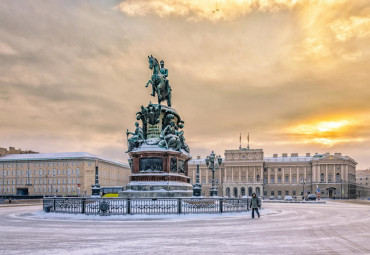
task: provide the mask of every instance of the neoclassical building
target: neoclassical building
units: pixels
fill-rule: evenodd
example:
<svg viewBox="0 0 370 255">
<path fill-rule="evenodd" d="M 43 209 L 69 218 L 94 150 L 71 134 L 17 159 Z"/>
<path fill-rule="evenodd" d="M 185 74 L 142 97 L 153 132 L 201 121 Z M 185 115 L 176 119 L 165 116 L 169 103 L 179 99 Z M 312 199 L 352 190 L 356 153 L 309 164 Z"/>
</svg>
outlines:
<svg viewBox="0 0 370 255">
<path fill-rule="evenodd" d="M 218 189 L 219 196 L 236 197 L 250 195 L 254 192 L 267 198 L 272 196 L 276 198 L 279 196 L 284 197 L 287 195 L 294 196 L 320 193 L 321 198 L 331 198 L 335 197 L 352 198 L 356 198 L 356 161 L 347 156 L 342 156 L 340 152 L 333 155 L 329 153 L 312 155 L 309 153 L 303 156 L 293 153 L 289 156 L 285 152 L 280 156 L 274 153 L 273 157 L 264 157 L 263 149 L 252 149 L 243 148 L 235 150 L 226 150 L 224 154 L 224 159 L 222 164 L 215 174 L 215 182 Z M 205 164 L 205 160 L 198 157 L 189 162 L 189 174 L 193 183 L 196 179 L 196 173 L 197 165 L 199 165 L 200 174 L 199 178 L 202 185 L 202 195 L 208 196 L 212 181 L 212 174 Z"/>
<path fill-rule="evenodd" d="M 101 187 L 124 186 L 128 184 L 131 171 L 129 165 L 124 163 L 98 156 L 85 152 L 69 152 L 65 153 L 48 153 L 26 154 L 13 154 L 0 157 L 0 195 L 56 195 L 60 196 L 81 195 L 91 195 L 91 188 L 95 181 L 95 174 L 96 166 L 98 169 L 99 183 Z"/>
</svg>

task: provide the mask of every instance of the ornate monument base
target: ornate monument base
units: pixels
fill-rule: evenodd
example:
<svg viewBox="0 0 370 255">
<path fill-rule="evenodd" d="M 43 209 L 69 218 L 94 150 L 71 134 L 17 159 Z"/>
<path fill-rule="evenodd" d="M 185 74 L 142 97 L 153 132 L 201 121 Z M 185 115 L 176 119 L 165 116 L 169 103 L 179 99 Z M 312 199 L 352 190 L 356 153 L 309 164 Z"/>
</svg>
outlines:
<svg viewBox="0 0 370 255">
<path fill-rule="evenodd" d="M 154 71 L 151 79 L 147 82 L 146 87 L 152 84 L 152 96 L 157 95 L 158 100 L 158 104 L 149 103 L 147 107 L 141 106 L 141 110 L 136 113 L 136 119 L 142 121 L 142 128 L 137 121 L 135 132 L 126 131 L 128 144 L 129 163 L 131 167 L 132 174 L 130 177 L 130 183 L 127 185 L 126 190 L 119 193 L 119 197 L 149 197 L 153 198 L 160 197 L 192 197 L 192 187 L 188 173 L 188 162 L 191 158 L 189 148 L 185 141 L 183 128 L 185 123 L 175 109 L 171 107 L 171 98 L 172 90 L 169 83 L 168 77 L 168 71 L 164 66 L 164 61 L 162 61 L 160 66 L 157 59 L 152 56 L 148 56 L 149 68 Z M 167 106 L 161 104 L 162 101 L 167 101 Z"/>
<path fill-rule="evenodd" d="M 144 198 L 149 197 L 153 198 L 160 197 L 192 197 L 192 186 L 190 183 L 190 177 L 187 176 L 188 166 L 188 162 L 191 158 L 190 155 L 183 151 L 168 150 L 154 145 L 143 145 L 140 149 L 129 153 L 132 160 L 132 173 L 130 177 L 130 182 L 127 186 L 126 190 L 119 193 L 119 197 L 142 197 Z"/>
</svg>

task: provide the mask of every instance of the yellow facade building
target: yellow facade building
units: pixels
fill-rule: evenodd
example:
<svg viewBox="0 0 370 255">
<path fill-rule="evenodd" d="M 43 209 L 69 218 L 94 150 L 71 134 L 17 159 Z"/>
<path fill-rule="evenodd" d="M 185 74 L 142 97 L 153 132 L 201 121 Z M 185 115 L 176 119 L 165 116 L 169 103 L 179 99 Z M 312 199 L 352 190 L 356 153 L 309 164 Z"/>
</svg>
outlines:
<svg viewBox="0 0 370 255">
<path fill-rule="evenodd" d="M 131 171 L 128 164 L 93 155 L 85 152 L 70 152 L 68 153 L 50 153 L 28 154 L 17 154 L 7 155 L 0 157 L 0 195 L 55 195 L 59 196 L 82 195 L 91 195 L 91 188 L 95 181 L 95 168 L 98 167 L 99 183 L 101 187 L 110 186 L 118 186 L 122 187 L 128 184 Z"/>
</svg>

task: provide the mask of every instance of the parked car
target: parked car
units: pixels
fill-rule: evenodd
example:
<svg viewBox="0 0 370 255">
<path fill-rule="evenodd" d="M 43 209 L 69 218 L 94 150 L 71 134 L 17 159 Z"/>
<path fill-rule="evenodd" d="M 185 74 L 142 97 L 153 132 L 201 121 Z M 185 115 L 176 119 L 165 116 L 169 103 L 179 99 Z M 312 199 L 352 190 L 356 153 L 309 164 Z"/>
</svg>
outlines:
<svg viewBox="0 0 370 255">
<path fill-rule="evenodd" d="M 278 196 L 277 199 L 278 200 L 283 200 L 282 196 Z"/>
<path fill-rule="evenodd" d="M 275 197 L 274 196 L 270 196 L 269 199 L 270 200 L 275 200 Z"/>
<path fill-rule="evenodd" d="M 292 196 L 288 196 L 288 195 L 284 197 L 284 201 L 293 201 L 293 200 Z"/>
<path fill-rule="evenodd" d="M 316 201 L 316 196 L 314 194 L 310 194 L 307 196 L 307 200 L 310 201 Z"/>
<path fill-rule="evenodd" d="M 302 196 L 296 196 L 296 199 L 294 200 L 298 201 L 302 201 L 303 200 Z"/>
</svg>

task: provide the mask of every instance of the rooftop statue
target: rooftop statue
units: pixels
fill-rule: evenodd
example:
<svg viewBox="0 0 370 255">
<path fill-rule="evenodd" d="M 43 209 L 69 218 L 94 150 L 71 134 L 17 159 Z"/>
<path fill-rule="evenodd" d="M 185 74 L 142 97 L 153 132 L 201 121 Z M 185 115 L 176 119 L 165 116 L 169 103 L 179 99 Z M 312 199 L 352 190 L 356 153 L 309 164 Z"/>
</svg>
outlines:
<svg viewBox="0 0 370 255">
<path fill-rule="evenodd" d="M 149 68 L 154 71 L 153 72 L 151 79 L 148 81 L 145 87 L 148 87 L 150 83 L 152 86 L 152 93 L 151 95 L 155 97 L 156 93 L 157 94 L 158 100 L 158 104 L 162 103 L 161 102 L 166 100 L 169 107 L 171 107 L 171 92 L 172 90 L 170 86 L 169 82 L 167 78 L 168 76 L 168 72 L 167 68 L 164 67 L 164 63 L 163 59 L 161 62 L 161 66 L 159 65 L 158 60 L 151 55 L 152 56 L 148 56 L 149 62 Z"/>
</svg>

